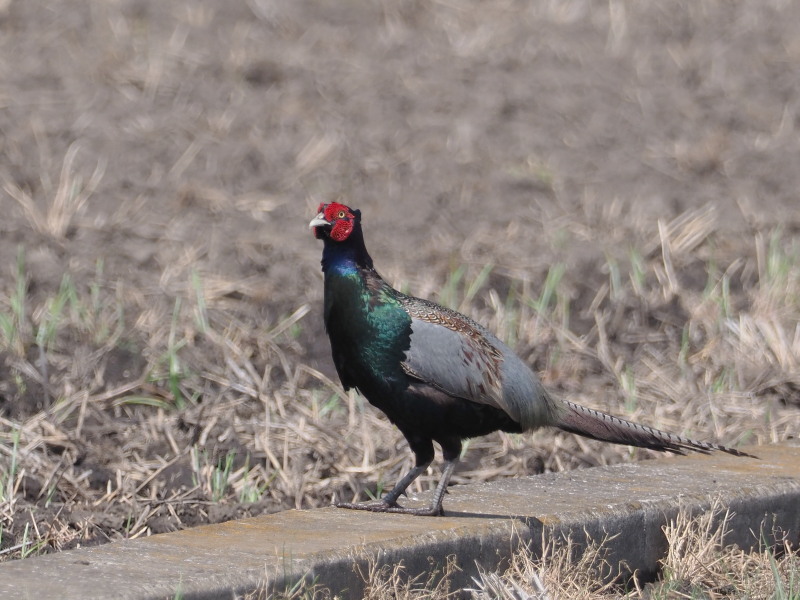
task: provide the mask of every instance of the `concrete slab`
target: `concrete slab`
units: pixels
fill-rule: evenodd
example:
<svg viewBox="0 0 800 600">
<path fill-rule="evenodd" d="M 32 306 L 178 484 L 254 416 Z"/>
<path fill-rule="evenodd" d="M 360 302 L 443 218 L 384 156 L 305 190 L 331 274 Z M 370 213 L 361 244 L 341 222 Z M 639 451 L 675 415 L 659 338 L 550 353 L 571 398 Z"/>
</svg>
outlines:
<svg viewBox="0 0 800 600">
<path fill-rule="evenodd" d="M 800 529 L 800 448 L 771 446 L 745 449 L 760 459 L 739 458 L 721 454 L 678 457 L 452 488 L 445 500 L 446 516 L 430 518 L 329 509 L 292 511 L 0 564 L 0 598 L 63 599 L 115 598 L 137 600 L 175 597 L 178 592 L 186 599 L 229 599 L 265 586 L 282 591 L 302 577 L 311 578 L 346 597 L 360 598 L 364 585 L 353 564 L 365 565 L 369 555 L 384 564 L 402 561 L 410 574 L 423 573 L 455 554 L 464 584 L 476 573 L 476 563 L 490 569 L 504 561 L 521 542 L 530 542 L 534 553 L 541 545 L 542 534 L 603 537 L 605 533 L 620 534 L 609 543 L 611 561 L 623 560 L 643 573 L 654 571 L 667 546 L 660 529 L 683 506 L 700 513 L 717 497 L 736 513 L 729 541 L 746 547 L 755 543 L 763 522 L 788 533 L 797 542 Z"/>
</svg>

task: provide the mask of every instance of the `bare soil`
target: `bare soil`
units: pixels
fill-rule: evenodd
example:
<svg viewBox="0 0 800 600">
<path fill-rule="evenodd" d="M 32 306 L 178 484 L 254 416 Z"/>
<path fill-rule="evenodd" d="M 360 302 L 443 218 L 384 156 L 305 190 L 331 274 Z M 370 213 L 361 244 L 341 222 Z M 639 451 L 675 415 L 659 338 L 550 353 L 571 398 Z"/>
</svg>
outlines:
<svg viewBox="0 0 800 600">
<path fill-rule="evenodd" d="M 766 290 L 772 256 L 794 268 L 800 227 L 800 40 L 800 4 L 782 1 L 550 2 L 299 1 L 63 0 L 4 0 L 0 5 L 0 308 L 5 319 L 0 376 L 0 560 L 296 507 L 314 507 L 388 486 L 411 463 L 404 441 L 374 410 L 338 389 L 321 320 L 320 246 L 306 228 L 319 202 L 337 199 L 362 210 L 368 246 L 382 274 L 402 289 L 459 307 L 504 334 L 557 392 L 602 409 L 728 444 L 786 441 L 797 433 L 800 349 L 795 278 Z M 499 435 L 473 442 L 455 483 L 613 462 L 647 455 L 538 432 L 526 439 Z M 775 326 L 752 334 L 765 345 L 748 348 L 742 322 L 737 347 L 726 338 L 741 314 Z M 533 308 L 556 264 L 564 269 L 552 302 Z M 763 332 L 786 333 L 778 347 Z"/>
</svg>

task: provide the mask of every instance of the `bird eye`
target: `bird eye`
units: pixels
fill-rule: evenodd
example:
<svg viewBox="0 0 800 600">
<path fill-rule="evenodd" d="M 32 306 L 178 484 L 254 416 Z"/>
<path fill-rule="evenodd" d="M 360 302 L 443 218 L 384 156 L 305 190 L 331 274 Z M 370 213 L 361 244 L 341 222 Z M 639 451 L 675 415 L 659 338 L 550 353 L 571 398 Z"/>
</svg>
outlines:
<svg viewBox="0 0 800 600">
<path fill-rule="evenodd" d="M 340 212 L 339 210 L 337 217 L 340 219 L 342 219 L 346 217 L 346 212 L 342 210 Z"/>
</svg>

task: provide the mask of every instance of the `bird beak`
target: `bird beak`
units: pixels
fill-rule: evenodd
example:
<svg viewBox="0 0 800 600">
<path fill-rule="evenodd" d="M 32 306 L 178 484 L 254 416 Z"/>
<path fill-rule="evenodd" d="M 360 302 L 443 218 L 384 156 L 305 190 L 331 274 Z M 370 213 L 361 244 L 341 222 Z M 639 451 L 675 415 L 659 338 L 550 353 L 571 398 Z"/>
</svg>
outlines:
<svg viewBox="0 0 800 600">
<path fill-rule="evenodd" d="M 332 224 L 326 220 L 322 211 L 309 223 L 309 227 L 311 228 L 323 226 L 329 226 Z"/>
</svg>

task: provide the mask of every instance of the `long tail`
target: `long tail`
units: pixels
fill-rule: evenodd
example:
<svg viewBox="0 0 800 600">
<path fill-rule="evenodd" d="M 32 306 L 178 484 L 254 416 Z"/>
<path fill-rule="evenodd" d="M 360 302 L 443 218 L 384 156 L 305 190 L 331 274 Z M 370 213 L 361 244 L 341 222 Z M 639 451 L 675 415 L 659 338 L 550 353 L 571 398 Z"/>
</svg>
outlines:
<svg viewBox="0 0 800 600">
<path fill-rule="evenodd" d="M 661 451 L 684 454 L 688 451 L 707 453 L 719 451 L 738 456 L 753 456 L 741 451 L 713 443 L 694 440 L 622 419 L 572 402 L 550 397 L 551 402 L 559 405 L 556 411 L 558 415 L 555 427 L 589 438 L 613 443 L 631 445 Z"/>
</svg>

